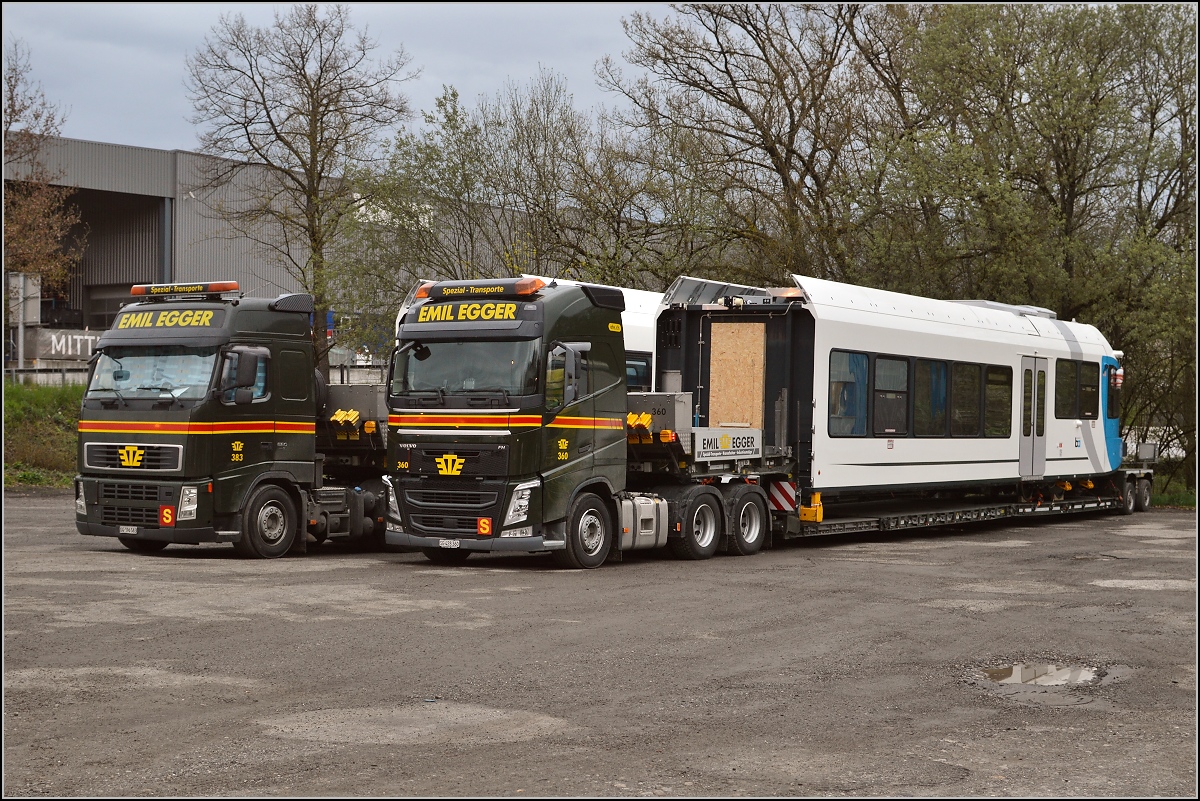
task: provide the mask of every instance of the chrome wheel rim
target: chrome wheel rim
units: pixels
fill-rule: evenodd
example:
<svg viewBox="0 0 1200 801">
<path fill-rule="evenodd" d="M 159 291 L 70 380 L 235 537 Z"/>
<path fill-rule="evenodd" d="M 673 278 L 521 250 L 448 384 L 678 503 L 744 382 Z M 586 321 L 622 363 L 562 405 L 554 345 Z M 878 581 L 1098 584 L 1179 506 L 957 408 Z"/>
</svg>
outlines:
<svg viewBox="0 0 1200 801">
<path fill-rule="evenodd" d="M 600 517 L 594 510 L 589 510 L 582 515 L 578 525 L 578 531 L 580 542 L 586 555 L 594 556 L 598 554 L 602 547 L 604 539 L 604 526 Z"/>
<path fill-rule="evenodd" d="M 717 530 L 715 513 L 710 505 L 706 503 L 699 506 L 694 513 L 692 523 L 692 534 L 697 545 L 701 548 L 707 548 L 715 539 Z"/>
<path fill-rule="evenodd" d="M 741 536 L 744 543 L 749 544 L 756 542 L 762 531 L 762 517 L 760 509 L 756 503 L 750 502 L 743 506 L 739 518 L 739 527 Z"/>
<path fill-rule="evenodd" d="M 277 502 L 271 502 L 264 505 L 259 511 L 257 518 L 257 528 L 260 535 L 267 544 L 274 544 L 280 541 L 286 533 L 286 515 L 282 507 Z"/>
</svg>

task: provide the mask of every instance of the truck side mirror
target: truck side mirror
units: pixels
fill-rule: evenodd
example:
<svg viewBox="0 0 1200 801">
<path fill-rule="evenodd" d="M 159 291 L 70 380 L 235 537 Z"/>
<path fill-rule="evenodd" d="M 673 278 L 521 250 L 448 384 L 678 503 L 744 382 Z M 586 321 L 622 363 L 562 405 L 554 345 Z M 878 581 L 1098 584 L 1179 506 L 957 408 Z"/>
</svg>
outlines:
<svg viewBox="0 0 1200 801">
<path fill-rule="evenodd" d="M 568 346 L 555 342 L 547 353 L 545 393 L 545 403 L 548 411 L 555 412 L 574 402 L 578 396 L 577 376 L 578 354 Z"/>
<path fill-rule="evenodd" d="M 235 388 L 253 388 L 257 382 L 259 363 L 259 355 L 244 351 L 239 351 L 235 380 Z"/>
<path fill-rule="evenodd" d="M 579 358 L 577 353 L 571 347 L 566 347 L 565 371 L 564 406 L 569 406 L 577 400 L 578 396 L 578 368 Z"/>
</svg>

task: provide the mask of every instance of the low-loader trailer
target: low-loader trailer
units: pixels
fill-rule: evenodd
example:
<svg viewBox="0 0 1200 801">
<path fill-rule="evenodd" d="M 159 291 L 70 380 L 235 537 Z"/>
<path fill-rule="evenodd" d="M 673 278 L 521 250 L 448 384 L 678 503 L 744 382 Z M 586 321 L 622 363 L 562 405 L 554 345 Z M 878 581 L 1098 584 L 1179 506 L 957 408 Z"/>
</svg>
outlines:
<svg viewBox="0 0 1200 801">
<path fill-rule="evenodd" d="M 1149 506 L 1151 465 L 1123 465 L 1119 425 L 1120 358 L 1092 326 L 1056 321 L 1048 310 L 981 302 L 949 303 L 798 277 L 794 287 L 766 290 L 681 277 L 666 293 L 656 321 L 654 393 L 628 391 L 620 289 L 526 277 L 521 279 L 427 282 L 400 318 L 388 382 L 387 544 L 422 550 L 433 562 L 457 563 L 477 552 L 551 552 L 564 567 L 593 568 L 630 550 L 667 547 L 683 558 L 704 559 L 719 551 L 752 554 L 775 539 L 844 532 L 900 529 L 1012 517 L 1106 510 L 1129 513 Z"/>
</svg>

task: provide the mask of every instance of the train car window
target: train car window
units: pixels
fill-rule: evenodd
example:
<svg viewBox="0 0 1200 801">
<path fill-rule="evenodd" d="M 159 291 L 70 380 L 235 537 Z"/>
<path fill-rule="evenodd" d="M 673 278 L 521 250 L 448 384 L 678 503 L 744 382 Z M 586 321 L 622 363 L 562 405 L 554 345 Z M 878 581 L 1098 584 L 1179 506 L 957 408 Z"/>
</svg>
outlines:
<svg viewBox="0 0 1200 801">
<path fill-rule="evenodd" d="M 1117 372 L 1119 368 L 1110 365 L 1106 370 L 1108 377 L 1108 388 L 1106 408 L 1106 415 L 1108 419 L 1116 419 L 1120 417 L 1120 392 L 1123 381 L 1123 374 Z"/>
<path fill-rule="evenodd" d="M 875 361 L 874 408 L 874 433 L 878 435 L 906 435 L 908 430 L 908 360 L 882 357 L 877 357 Z"/>
<path fill-rule="evenodd" d="M 1084 419 L 1096 419 L 1099 415 L 1099 396 L 1100 368 L 1098 363 L 1083 362 L 1079 366 L 1079 416 Z"/>
<path fill-rule="evenodd" d="M 1023 398 L 1022 421 L 1022 436 L 1029 437 L 1032 433 L 1033 382 L 1032 370 L 1026 369 L 1023 374 Z"/>
<path fill-rule="evenodd" d="M 947 366 L 945 362 L 918 359 L 915 364 L 913 392 L 914 396 L 914 431 L 917 436 L 933 436 L 942 437 L 946 436 L 947 386 Z"/>
<path fill-rule="evenodd" d="M 960 436 L 975 437 L 979 436 L 980 422 L 981 366 L 976 364 L 954 363 L 952 368 L 950 414 L 951 436 Z"/>
<path fill-rule="evenodd" d="M 1058 359 L 1056 363 L 1056 370 L 1054 394 L 1054 406 L 1056 418 L 1076 418 L 1078 414 L 1078 363 L 1072 360 Z"/>
<path fill-rule="evenodd" d="M 864 353 L 855 353 L 835 350 L 830 352 L 829 390 L 829 436 L 865 436 L 867 432 L 868 371 L 869 367 L 868 356 Z"/>
<path fill-rule="evenodd" d="M 650 354 L 626 352 L 626 375 L 628 391 L 633 392 L 651 392 L 651 359 Z"/>
<path fill-rule="evenodd" d="M 1006 438 L 1011 435 L 1012 409 L 1012 367 L 988 366 L 986 372 L 985 395 L 984 430 L 985 437 L 997 437 Z"/>
<path fill-rule="evenodd" d="M 1037 393 L 1038 402 L 1036 405 L 1036 436 L 1041 437 L 1045 436 L 1045 395 L 1047 382 L 1046 379 L 1046 374 L 1044 370 L 1037 370 Z"/>
</svg>

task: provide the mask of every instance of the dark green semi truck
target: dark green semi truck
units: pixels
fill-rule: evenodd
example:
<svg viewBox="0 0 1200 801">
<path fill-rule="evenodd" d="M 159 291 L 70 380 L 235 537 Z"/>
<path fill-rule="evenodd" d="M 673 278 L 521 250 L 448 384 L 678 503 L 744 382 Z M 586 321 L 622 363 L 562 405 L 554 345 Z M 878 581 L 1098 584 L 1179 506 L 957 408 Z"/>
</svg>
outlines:
<svg viewBox="0 0 1200 801">
<path fill-rule="evenodd" d="M 705 559 L 722 546 L 742 555 L 760 550 L 770 531 L 766 492 L 757 477 L 783 472 L 783 461 L 762 453 L 760 431 L 720 432 L 701 462 L 693 443 L 691 392 L 629 392 L 622 314 L 626 302 L 619 288 L 526 279 L 431 282 L 421 287 L 399 321 L 389 380 L 388 544 L 421 550 L 435 563 L 457 563 L 475 552 L 551 552 L 564 567 L 593 568 L 628 551 L 669 546 L 683 558 Z M 730 468 L 710 471 L 709 462 Z"/>
<path fill-rule="evenodd" d="M 134 551 L 158 551 L 172 543 L 231 542 L 244 557 L 270 558 L 305 550 L 310 539 L 342 538 L 381 542 L 385 508 L 386 411 L 382 386 L 326 386 L 315 366 L 311 336 L 312 296 L 305 294 L 284 294 L 272 300 L 243 297 L 235 282 L 134 286 L 132 297 L 97 343 L 80 414 L 76 487 L 76 525 L 81 534 L 114 537 Z"/>
</svg>

